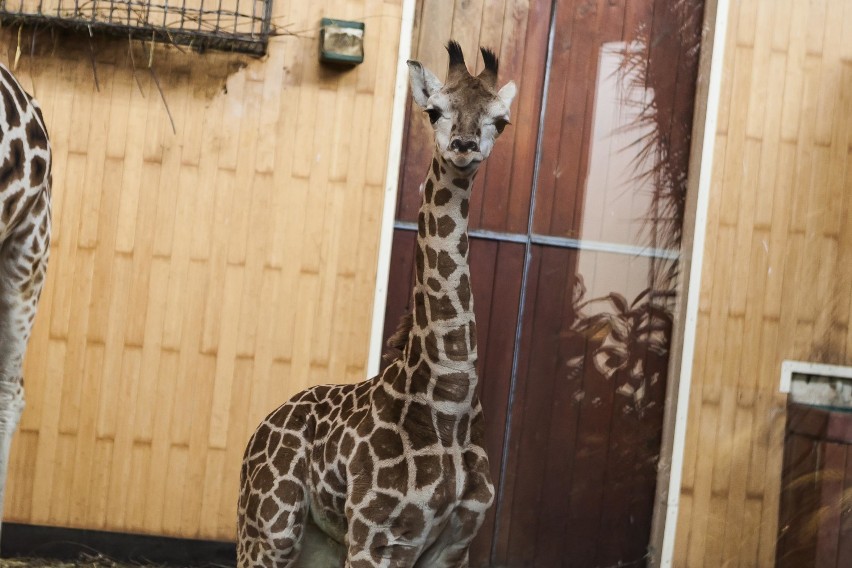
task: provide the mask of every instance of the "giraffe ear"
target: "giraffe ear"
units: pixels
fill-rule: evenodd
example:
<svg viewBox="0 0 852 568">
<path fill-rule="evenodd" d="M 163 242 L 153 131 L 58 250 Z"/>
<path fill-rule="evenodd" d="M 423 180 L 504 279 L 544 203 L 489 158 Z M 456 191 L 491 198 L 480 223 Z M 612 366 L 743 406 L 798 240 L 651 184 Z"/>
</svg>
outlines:
<svg viewBox="0 0 852 568">
<path fill-rule="evenodd" d="M 510 81 L 502 87 L 498 92 L 498 96 L 505 105 L 508 110 L 517 92 L 517 89 L 514 81 Z"/>
<path fill-rule="evenodd" d="M 409 75 L 412 95 L 416 103 L 421 107 L 425 107 L 430 96 L 440 90 L 443 85 L 438 78 L 418 61 L 409 60 L 407 63 L 409 67 Z"/>
</svg>

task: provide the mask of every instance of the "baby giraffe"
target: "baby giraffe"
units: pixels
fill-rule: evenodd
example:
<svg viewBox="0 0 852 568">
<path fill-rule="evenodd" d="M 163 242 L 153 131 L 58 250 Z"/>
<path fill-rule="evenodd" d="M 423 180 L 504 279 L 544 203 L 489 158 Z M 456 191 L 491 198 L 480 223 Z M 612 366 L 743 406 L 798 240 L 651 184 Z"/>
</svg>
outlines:
<svg viewBox="0 0 852 568">
<path fill-rule="evenodd" d="M 434 130 L 434 154 L 424 186 L 418 224 L 413 313 L 405 318 L 389 343 L 398 354 L 380 376 L 355 385 L 316 386 L 300 393 L 268 416 L 258 427 L 247 445 L 241 472 L 241 491 L 238 509 L 238 566 L 242 567 L 467 567 L 469 548 L 495 496 L 485 449 L 483 413 L 476 392 L 476 330 L 468 260 L 468 210 L 473 178 L 509 120 L 509 109 L 517 89 L 512 81 L 497 90 L 498 60 L 491 50 L 481 49 L 485 68 L 477 77 L 468 73 L 459 44 L 448 43 L 449 67 L 446 84 L 415 60 L 408 62 L 413 99 L 425 110 Z"/>
</svg>

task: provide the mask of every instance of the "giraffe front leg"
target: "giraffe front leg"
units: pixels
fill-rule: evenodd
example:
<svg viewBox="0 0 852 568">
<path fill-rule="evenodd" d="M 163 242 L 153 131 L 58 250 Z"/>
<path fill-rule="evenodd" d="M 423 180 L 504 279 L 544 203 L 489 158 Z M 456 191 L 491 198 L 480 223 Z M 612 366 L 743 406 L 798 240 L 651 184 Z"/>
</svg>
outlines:
<svg viewBox="0 0 852 568">
<path fill-rule="evenodd" d="M 464 460 L 467 471 L 466 489 L 461 501 L 452 512 L 448 521 L 438 538 L 421 556 L 415 566 L 425 568 L 466 568 L 469 564 L 469 550 L 472 542 L 484 522 L 486 514 L 493 502 L 495 493 L 490 476 L 488 459 L 481 447 L 465 453 Z"/>
<path fill-rule="evenodd" d="M 264 496 L 248 497 L 246 510 L 240 510 L 238 533 L 238 568 L 295 568 L 299 559 L 307 521 L 308 506 L 304 499 L 284 504 L 277 499 L 275 494 L 271 493 Z M 301 487 L 288 480 L 280 484 L 283 491 L 291 493 L 304 491 Z"/>
<path fill-rule="evenodd" d="M 0 523 L 2 523 L 3 507 L 5 496 L 5 490 L 12 439 L 24 407 L 23 384 L 20 375 L 5 375 L 0 375 Z M 2 308 L 0 308 L 0 320 L 3 320 Z M 0 524 L 0 530 L 2 530 L 2 524 Z"/>
<path fill-rule="evenodd" d="M 409 568 L 415 565 L 418 551 L 417 547 L 403 543 L 389 544 L 376 544 L 376 541 L 386 542 L 385 537 L 380 536 L 375 539 L 373 544 L 366 544 L 358 543 L 350 544 L 346 559 L 345 568 Z"/>
<path fill-rule="evenodd" d="M 24 357 L 35 316 L 37 304 L 44 283 L 49 253 L 49 240 L 50 228 L 49 207 L 46 202 L 50 198 L 45 190 L 33 203 L 33 210 L 41 213 L 32 216 L 0 243 L 0 530 L 2 524 L 7 472 L 12 439 L 24 408 L 24 389 L 22 371 Z"/>
<path fill-rule="evenodd" d="M 281 424 L 293 411 L 292 407 L 285 404 L 258 427 L 248 444 L 243 461 L 238 509 L 238 568 L 294 568 L 299 557 L 309 512 L 309 498 L 307 484 L 307 444 L 300 432 L 282 432 Z"/>
<path fill-rule="evenodd" d="M 426 524 L 422 511 L 414 504 L 402 505 L 396 497 L 387 492 L 374 490 L 368 492 L 360 503 L 354 504 L 351 500 L 347 505 L 347 519 L 348 523 L 346 568 L 409 568 L 414 566 L 421 549 L 414 540 L 422 534 Z"/>
<path fill-rule="evenodd" d="M 484 520 L 486 510 L 481 509 L 471 510 L 463 504 L 454 511 L 448 523 L 437 540 L 418 560 L 415 566 L 425 568 L 467 568 L 469 564 L 469 550 L 472 542 Z"/>
</svg>

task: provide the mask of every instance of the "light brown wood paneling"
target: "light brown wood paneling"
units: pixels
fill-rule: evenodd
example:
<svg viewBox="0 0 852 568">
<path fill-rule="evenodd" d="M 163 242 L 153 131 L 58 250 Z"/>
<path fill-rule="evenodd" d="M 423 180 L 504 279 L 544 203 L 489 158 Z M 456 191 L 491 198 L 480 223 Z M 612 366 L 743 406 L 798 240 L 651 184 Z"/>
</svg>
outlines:
<svg viewBox="0 0 852 568">
<path fill-rule="evenodd" d="M 148 47 L 134 43 L 135 77 L 125 40 L 98 40 L 93 43 L 100 90 L 95 89 L 87 40 L 39 31 L 31 58 L 29 31 L 22 34 L 24 53 L 16 74 L 42 104 L 54 147 L 54 236 L 49 274 L 25 368 L 27 407 L 13 445 L 6 521 L 219 539 L 233 539 L 240 463 L 247 436 L 264 415 L 297 391 L 320 382 L 351 382 L 364 379 L 401 17 L 400 0 L 337 0 L 326 2 L 275 1 L 274 23 L 300 35 L 273 37 L 265 59 L 212 53 L 200 55 L 156 45 L 152 59 L 177 131 L 173 133 L 162 99 L 147 67 Z M 352 71 L 321 68 L 317 59 L 317 26 L 322 16 L 366 21 L 366 61 Z M 13 61 L 17 28 L 3 30 L 4 61 Z"/>
<path fill-rule="evenodd" d="M 700 309 L 674 566 L 774 566 L 782 460 L 786 397 L 778 393 L 782 359 L 852 365 L 852 332 L 849 327 L 852 284 L 852 6 L 847 0 L 743 0 L 731 3 L 701 289 Z"/>
</svg>

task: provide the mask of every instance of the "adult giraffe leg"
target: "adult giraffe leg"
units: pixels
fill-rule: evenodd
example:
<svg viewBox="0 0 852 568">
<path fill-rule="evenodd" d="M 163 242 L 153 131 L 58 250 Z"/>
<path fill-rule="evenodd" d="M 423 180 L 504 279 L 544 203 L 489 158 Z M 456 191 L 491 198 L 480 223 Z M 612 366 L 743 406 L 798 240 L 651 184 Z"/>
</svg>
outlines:
<svg viewBox="0 0 852 568">
<path fill-rule="evenodd" d="M 24 221 L 12 230 L 0 244 L 0 529 L 2 529 L 3 507 L 11 441 L 24 407 L 24 391 L 22 369 L 27 343 L 31 333 L 38 300 L 44 283 L 49 253 L 50 219 L 49 190 L 45 187 L 29 205 L 30 210 Z"/>
</svg>

